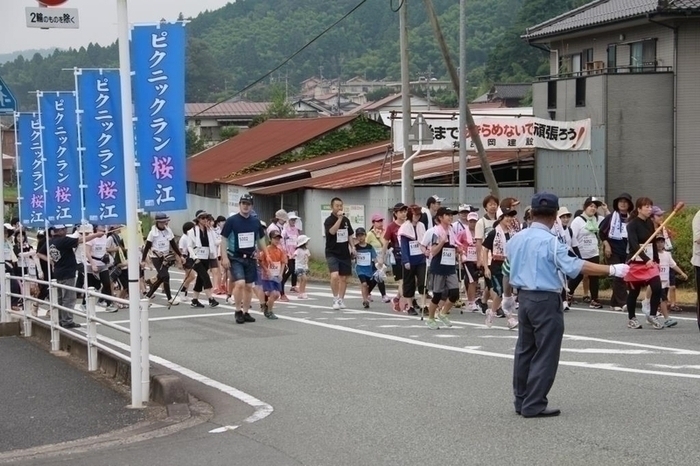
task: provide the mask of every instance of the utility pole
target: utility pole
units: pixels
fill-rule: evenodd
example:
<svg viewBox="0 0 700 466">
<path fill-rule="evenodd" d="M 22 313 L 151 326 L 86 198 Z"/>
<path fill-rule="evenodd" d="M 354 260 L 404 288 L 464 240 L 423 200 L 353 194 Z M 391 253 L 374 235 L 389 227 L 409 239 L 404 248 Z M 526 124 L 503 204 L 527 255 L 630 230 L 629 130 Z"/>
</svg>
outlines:
<svg viewBox="0 0 700 466">
<path fill-rule="evenodd" d="M 429 64 L 427 70 L 427 95 L 428 107 L 428 111 L 430 111 L 431 107 L 431 91 L 432 69 L 432 65 Z"/>
<path fill-rule="evenodd" d="M 407 8 L 408 0 L 401 0 L 402 4 L 399 11 L 400 33 L 401 82 L 402 98 L 402 135 L 404 150 L 404 160 L 408 159 L 411 155 L 412 149 L 409 139 L 409 132 L 411 124 L 410 89 L 409 64 L 408 41 L 408 19 Z M 415 201 L 413 164 L 409 163 L 402 178 L 402 202 L 405 204 L 413 204 Z"/>
<path fill-rule="evenodd" d="M 339 73 L 338 77 L 337 102 L 337 112 L 338 116 L 342 115 L 341 110 L 341 79 L 342 73 Z"/>
<path fill-rule="evenodd" d="M 473 117 L 465 99 L 467 129 L 476 148 L 479 158 L 481 167 L 491 194 L 500 198 L 498 184 L 493 173 L 493 171 L 487 159 L 486 154 Z M 423 0 L 432 26 L 445 63 L 455 90 L 459 94 L 460 84 L 458 74 L 448 50 L 433 4 L 432 0 Z M 463 175 L 466 179 L 466 173 L 460 173 L 460 179 Z"/>
<path fill-rule="evenodd" d="M 466 0 L 460 0 L 459 47 L 459 81 L 460 85 L 458 90 L 459 98 L 459 186 L 458 194 L 460 202 L 465 202 L 467 198 L 467 161 L 466 138 L 466 113 L 467 108 L 466 103 L 466 14 Z"/>
</svg>

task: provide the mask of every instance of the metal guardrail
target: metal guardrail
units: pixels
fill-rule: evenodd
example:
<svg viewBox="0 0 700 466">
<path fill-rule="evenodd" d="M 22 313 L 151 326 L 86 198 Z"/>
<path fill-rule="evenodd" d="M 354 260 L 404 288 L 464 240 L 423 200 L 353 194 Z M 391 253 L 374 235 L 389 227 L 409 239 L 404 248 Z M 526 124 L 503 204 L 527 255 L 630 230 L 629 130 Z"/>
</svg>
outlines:
<svg viewBox="0 0 700 466">
<path fill-rule="evenodd" d="M 149 324 L 148 320 L 150 303 L 149 299 L 141 299 L 138 312 L 130 312 L 130 327 L 125 327 L 97 316 L 96 312 L 98 300 L 103 299 L 128 306 L 130 301 L 97 292 L 94 288 L 83 289 L 61 284 L 54 280 L 48 281 L 6 274 L 4 278 L 6 293 L 5 313 L 0 316 L 1 322 L 10 322 L 13 316 L 21 321 L 24 337 L 31 337 L 33 323 L 49 327 L 51 335 L 51 351 L 60 351 L 60 334 L 62 333 L 85 343 L 87 347 L 88 371 L 98 370 L 98 352 L 102 351 L 127 363 L 132 363 L 133 353 L 137 353 L 140 363 L 140 377 L 135 377 L 132 373 L 132 395 L 139 392 L 141 397 L 132 398 L 132 407 L 140 408 L 147 399 L 150 392 L 149 345 Z M 131 351 L 127 354 L 102 341 L 98 331 L 98 326 L 103 326 L 127 334 L 134 325 L 139 326 L 141 334 L 140 344 L 138 348 L 131 347 Z M 58 289 L 67 290 L 86 295 L 85 313 L 58 304 Z M 68 312 L 75 316 L 85 319 L 85 333 L 71 329 L 62 328 L 59 324 L 59 309 Z M 49 286 L 49 302 L 32 296 L 29 291 L 31 284 Z M 34 303 L 38 305 L 48 305 L 50 317 L 49 321 L 34 314 L 31 308 Z M 11 298 L 22 299 L 22 309 L 18 311 L 11 308 Z M 10 292 L 12 281 L 20 283 L 21 294 Z M 134 383 L 140 384 L 140 390 L 134 390 Z"/>
</svg>

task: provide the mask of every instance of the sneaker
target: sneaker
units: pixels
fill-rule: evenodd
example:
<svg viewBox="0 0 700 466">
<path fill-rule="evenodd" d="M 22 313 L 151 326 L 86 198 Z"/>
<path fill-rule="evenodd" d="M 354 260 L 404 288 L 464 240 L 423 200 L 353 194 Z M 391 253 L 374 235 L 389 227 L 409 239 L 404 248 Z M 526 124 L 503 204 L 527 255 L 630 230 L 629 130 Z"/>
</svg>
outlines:
<svg viewBox="0 0 700 466">
<path fill-rule="evenodd" d="M 270 320 L 276 320 L 279 318 L 271 311 L 265 311 L 264 314 L 265 317 Z"/>
<path fill-rule="evenodd" d="M 332 309 L 335 310 L 339 310 L 340 308 L 340 300 L 336 298 L 335 298 L 333 302 Z"/>
<path fill-rule="evenodd" d="M 603 306 L 598 301 L 594 300 L 590 300 L 589 304 L 589 308 L 594 309 L 602 309 Z"/>
<path fill-rule="evenodd" d="M 300 293 L 298 296 L 299 299 L 308 299 L 308 295 L 305 293 Z"/>
<path fill-rule="evenodd" d="M 191 305 L 192 308 L 202 308 L 206 307 L 198 300 L 199 299 L 193 298 L 190 305 Z"/>
<path fill-rule="evenodd" d="M 245 319 L 242 311 L 236 311 L 235 314 L 235 320 L 237 324 L 241 324 L 245 323 Z"/>
<path fill-rule="evenodd" d="M 622 312 L 625 312 L 626 314 L 628 307 L 627 309 L 627 305 L 626 304 L 622 306 Z"/>
<path fill-rule="evenodd" d="M 368 297 L 368 301 L 370 302 L 374 302 L 373 297 L 371 295 Z"/>
<path fill-rule="evenodd" d="M 343 300 L 341 299 L 338 300 L 339 308 L 342 309 L 346 309 L 346 306 Z"/>
<path fill-rule="evenodd" d="M 485 316 L 487 313 L 488 308 L 488 304 L 484 304 L 481 299 L 482 298 L 478 298 L 476 302 L 477 307 L 478 306 L 481 313 L 481 314 Z"/>
<path fill-rule="evenodd" d="M 617 312 L 622 312 L 623 310 L 623 308 L 618 306 L 612 306 L 611 309 L 612 311 Z"/>
<path fill-rule="evenodd" d="M 219 303 L 216 299 L 212 298 L 210 298 L 209 301 L 209 306 L 212 308 L 216 307 L 220 304 Z"/>
<path fill-rule="evenodd" d="M 593 301 L 590 296 L 584 296 L 582 299 L 584 303 L 591 303 Z"/>
<path fill-rule="evenodd" d="M 642 325 L 638 322 L 637 318 L 633 318 L 628 321 L 628 328 L 633 329 L 641 329 L 642 327 Z"/>
<path fill-rule="evenodd" d="M 644 299 L 642 302 L 642 311 L 647 317 L 647 321 L 650 316 L 650 300 Z"/>
<path fill-rule="evenodd" d="M 282 295 L 281 297 L 280 295 L 279 301 L 284 302 L 289 302 L 289 300 L 287 296 L 286 295 Z"/>
<path fill-rule="evenodd" d="M 435 319 L 430 319 L 430 318 L 426 320 L 426 324 L 428 328 L 432 330 L 436 330 L 439 329 L 439 325 Z"/>
<path fill-rule="evenodd" d="M 110 313 L 114 313 L 118 312 L 118 308 L 114 304 L 110 304 L 105 308 L 105 312 Z"/>
<path fill-rule="evenodd" d="M 391 298 L 386 295 L 384 295 L 383 297 L 382 295 L 382 300 L 384 303 L 388 303 L 391 302 Z"/>
<path fill-rule="evenodd" d="M 664 327 L 673 327 L 677 325 L 678 323 L 675 319 L 669 318 L 664 321 Z"/>
<path fill-rule="evenodd" d="M 369 302 L 370 301 L 363 301 L 362 306 L 363 304 L 363 308 L 368 309 L 370 307 Z"/>
<path fill-rule="evenodd" d="M 495 313 L 491 310 L 488 310 L 486 314 L 486 318 L 485 322 L 487 327 L 491 328 L 494 320 L 496 316 L 495 317 Z"/>
<path fill-rule="evenodd" d="M 664 327 L 664 323 L 663 323 L 659 320 L 657 316 L 653 316 L 649 315 L 648 317 L 647 315 L 647 322 L 652 325 L 653 330 L 654 329 L 663 329 Z"/>
<path fill-rule="evenodd" d="M 682 308 L 676 304 L 673 304 L 669 306 L 669 310 L 672 312 L 682 312 Z"/>
<path fill-rule="evenodd" d="M 245 322 L 254 322 L 257 320 L 248 313 L 247 312 L 243 314 L 243 318 Z"/>
<path fill-rule="evenodd" d="M 507 321 L 507 325 L 509 329 L 515 329 L 518 325 L 519 323 L 517 318 L 513 316 L 510 316 Z"/>
<path fill-rule="evenodd" d="M 410 307 L 407 311 L 408 315 L 415 316 L 419 315 L 418 314 L 418 312 L 414 309 L 416 308 Z"/>
<path fill-rule="evenodd" d="M 440 313 L 438 316 L 438 317 L 443 324 L 449 328 L 450 327 L 452 327 L 452 324 L 450 320 L 446 314 Z"/>
<path fill-rule="evenodd" d="M 180 303 L 180 302 L 179 298 L 175 297 L 168 303 L 172 306 L 179 305 Z"/>
<path fill-rule="evenodd" d="M 297 293 L 298 291 L 297 287 L 293 286 L 290 288 L 290 292 Z"/>
<path fill-rule="evenodd" d="M 571 309 L 570 308 L 568 301 L 563 301 L 563 311 L 565 312 L 567 312 Z"/>
<path fill-rule="evenodd" d="M 469 307 L 470 312 L 477 312 L 479 309 L 475 302 L 472 302 L 468 304 L 468 309 Z"/>
</svg>

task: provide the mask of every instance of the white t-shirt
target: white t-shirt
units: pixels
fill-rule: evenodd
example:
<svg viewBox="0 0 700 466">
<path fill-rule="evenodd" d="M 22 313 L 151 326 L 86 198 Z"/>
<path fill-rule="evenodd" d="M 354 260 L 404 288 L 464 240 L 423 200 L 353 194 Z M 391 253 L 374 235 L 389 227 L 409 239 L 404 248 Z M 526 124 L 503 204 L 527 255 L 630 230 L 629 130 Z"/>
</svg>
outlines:
<svg viewBox="0 0 700 466">
<path fill-rule="evenodd" d="M 174 239 L 174 235 L 171 229 L 167 226 L 164 230 L 160 230 L 154 226 L 150 231 L 147 237 L 147 241 L 150 241 L 152 244 L 152 249 L 157 252 L 163 254 L 168 253 L 170 249 L 170 241 Z"/>
<path fill-rule="evenodd" d="M 494 218 L 493 220 L 485 217 L 481 217 L 477 222 L 475 228 L 475 240 L 484 240 L 490 231 L 493 230 L 493 225 L 496 221 Z"/>
<path fill-rule="evenodd" d="M 180 252 L 185 256 L 189 256 L 190 239 L 188 235 L 184 233 L 180 238 L 178 245 Z"/>
<path fill-rule="evenodd" d="M 295 268 L 300 269 L 308 270 L 309 266 L 310 251 L 307 249 L 297 248 L 294 253 L 295 264 Z"/>
<path fill-rule="evenodd" d="M 88 265 L 93 263 L 97 266 L 102 266 L 107 265 L 103 261 L 97 259 L 104 257 L 107 252 L 107 246 L 108 240 L 107 236 L 103 236 L 98 238 L 94 238 L 86 243 L 91 247 L 90 253 L 92 261 L 88 260 Z M 80 245 L 79 245 L 77 249 L 80 249 Z"/>
<path fill-rule="evenodd" d="M 667 288 L 671 285 L 669 283 L 670 269 L 675 268 L 677 265 L 672 256 L 670 252 L 664 251 L 658 253 L 659 257 L 660 277 L 662 284 L 662 288 Z"/>
<path fill-rule="evenodd" d="M 581 216 L 579 216 L 572 220 L 570 226 L 574 238 L 578 246 L 582 259 L 589 259 L 599 255 L 599 243 L 597 234 L 589 231 L 585 227 L 587 223 Z"/>
</svg>

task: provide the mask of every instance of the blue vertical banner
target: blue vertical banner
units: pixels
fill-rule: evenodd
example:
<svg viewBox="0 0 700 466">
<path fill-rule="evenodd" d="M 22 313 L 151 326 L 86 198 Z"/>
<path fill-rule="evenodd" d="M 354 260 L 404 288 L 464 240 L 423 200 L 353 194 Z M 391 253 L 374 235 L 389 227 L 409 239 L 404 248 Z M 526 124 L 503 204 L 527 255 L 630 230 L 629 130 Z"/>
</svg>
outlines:
<svg viewBox="0 0 700 466">
<path fill-rule="evenodd" d="M 15 113 L 15 127 L 17 163 L 19 215 L 21 224 L 28 227 L 44 227 L 46 218 L 44 211 L 45 207 L 44 186 L 44 172 L 43 167 L 41 122 L 38 113 Z"/>
<path fill-rule="evenodd" d="M 46 218 L 49 222 L 65 224 L 77 224 L 82 222 L 82 200 L 78 143 L 77 108 L 75 92 L 37 92 L 41 125 L 41 134 L 44 163 L 44 177 L 46 200 L 45 208 Z"/>
<path fill-rule="evenodd" d="M 187 208 L 185 129 L 185 32 L 184 23 L 162 23 L 155 25 L 135 25 L 131 32 L 131 49 L 133 80 L 133 93 L 135 117 L 136 160 L 139 164 L 138 177 L 140 206 L 146 211 L 161 211 L 182 210 Z"/>
<path fill-rule="evenodd" d="M 126 224 L 125 179 L 122 132 L 120 74 L 118 70 L 75 70 L 79 113 L 81 142 L 83 149 L 82 166 L 85 189 L 85 217 L 89 222 L 107 225 Z"/>
</svg>

